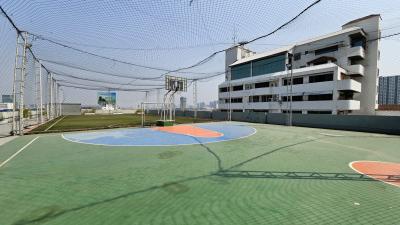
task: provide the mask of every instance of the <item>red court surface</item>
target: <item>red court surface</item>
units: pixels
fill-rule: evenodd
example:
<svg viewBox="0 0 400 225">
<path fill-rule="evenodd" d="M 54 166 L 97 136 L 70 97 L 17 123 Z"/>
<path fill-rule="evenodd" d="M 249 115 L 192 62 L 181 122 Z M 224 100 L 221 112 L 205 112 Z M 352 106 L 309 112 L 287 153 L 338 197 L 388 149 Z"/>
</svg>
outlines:
<svg viewBox="0 0 400 225">
<path fill-rule="evenodd" d="M 395 186 L 400 187 L 400 163 L 385 162 L 373 161 L 355 161 L 350 164 L 350 167 L 354 170 L 359 173 L 365 174 L 369 174 L 367 175 L 372 178 Z M 396 176 L 396 179 L 391 179 L 386 175 L 391 175 Z"/>
<path fill-rule="evenodd" d="M 211 130 L 189 125 L 179 125 L 175 126 L 165 127 L 160 127 L 154 128 L 155 130 L 172 133 L 186 135 L 196 137 L 211 138 L 222 137 L 223 135 L 222 133 Z"/>
</svg>

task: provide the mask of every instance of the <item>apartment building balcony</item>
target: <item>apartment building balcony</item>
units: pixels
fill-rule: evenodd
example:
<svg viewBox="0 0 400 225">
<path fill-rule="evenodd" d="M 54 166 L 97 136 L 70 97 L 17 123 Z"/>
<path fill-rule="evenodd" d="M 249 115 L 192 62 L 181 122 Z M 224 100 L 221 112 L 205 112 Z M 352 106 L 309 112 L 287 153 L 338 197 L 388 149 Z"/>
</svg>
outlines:
<svg viewBox="0 0 400 225">
<path fill-rule="evenodd" d="M 301 109 L 308 110 L 359 110 L 360 108 L 360 102 L 356 100 L 330 100 L 326 101 L 308 101 L 296 102 L 292 102 L 292 109 L 303 110 Z"/>
<path fill-rule="evenodd" d="M 293 93 L 307 93 L 328 91 L 339 90 L 343 90 L 357 92 L 361 92 L 361 83 L 352 79 L 347 79 L 345 80 L 331 81 L 312 83 L 293 85 Z M 281 94 L 287 93 L 289 87 L 285 86 L 281 86 L 277 87 L 260 88 L 248 90 L 236 91 L 232 91 L 229 95 L 229 92 L 219 92 L 219 98 L 230 98 L 228 97 L 235 98 L 249 96 L 258 95 Z"/>
<path fill-rule="evenodd" d="M 298 101 L 292 102 L 292 110 L 322 110 L 326 111 L 333 110 L 360 110 L 360 102 L 356 100 L 328 100 L 324 101 Z M 288 102 L 259 102 L 253 103 L 247 102 L 249 103 L 232 103 L 231 106 L 232 109 L 245 109 L 266 110 L 288 110 L 289 106 Z M 223 104 L 219 104 L 219 109 L 229 109 L 229 103 L 225 103 Z"/>
<path fill-rule="evenodd" d="M 349 65 L 348 68 L 348 74 L 351 75 L 364 76 L 365 70 L 364 66 L 360 64 L 355 64 L 357 65 Z"/>
<path fill-rule="evenodd" d="M 231 103 L 230 106 L 232 110 L 240 109 L 244 109 L 244 105 L 245 107 L 244 103 Z M 229 103 L 219 103 L 218 108 L 219 109 L 229 109 Z"/>
<path fill-rule="evenodd" d="M 344 90 L 348 91 L 361 92 L 361 83 L 352 79 L 347 79 L 345 80 L 338 80 L 337 83 L 337 90 Z"/>
<path fill-rule="evenodd" d="M 361 46 L 354 46 L 356 47 L 351 47 L 348 49 L 347 56 L 350 58 L 359 58 L 364 59 L 365 57 L 365 51 L 363 47 Z"/>
</svg>

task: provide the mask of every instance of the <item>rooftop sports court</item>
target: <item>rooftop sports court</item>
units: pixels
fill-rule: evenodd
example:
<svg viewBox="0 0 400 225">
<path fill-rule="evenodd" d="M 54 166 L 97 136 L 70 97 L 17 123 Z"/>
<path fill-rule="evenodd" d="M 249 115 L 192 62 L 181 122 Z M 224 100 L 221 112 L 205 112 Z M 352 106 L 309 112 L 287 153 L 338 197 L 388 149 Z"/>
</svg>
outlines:
<svg viewBox="0 0 400 225">
<path fill-rule="evenodd" d="M 57 134 L 29 135 L 17 138 L 0 147 L 0 224 L 206 224 L 391 224 L 397 224 L 400 220 L 400 137 L 388 135 L 259 124 L 228 122 L 214 122 L 162 128 L 129 128 Z"/>
</svg>

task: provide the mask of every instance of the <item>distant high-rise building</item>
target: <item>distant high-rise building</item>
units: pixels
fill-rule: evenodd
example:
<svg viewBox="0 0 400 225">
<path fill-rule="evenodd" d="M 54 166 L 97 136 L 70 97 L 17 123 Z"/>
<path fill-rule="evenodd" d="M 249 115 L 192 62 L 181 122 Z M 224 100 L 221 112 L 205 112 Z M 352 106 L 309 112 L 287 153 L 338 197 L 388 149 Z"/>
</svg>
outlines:
<svg viewBox="0 0 400 225">
<path fill-rule="evenodd" d="M 218 101 L 217 100 L 215 101 L 211 101 L 209 104 L 209 105 L 211 109 L 216 109 L 218 106 Z"/>
<path fill-rule="evenodd" d="M 198 109 L 202 109 L 206 108 L 206 106 L 205 102 L 201 102 L 199 103 L 198 104 Z"/>
<path fill-rule="evenodd" d="M 180 110 L 182 110 L 182 111 L 186 109 L 187 102 L 187 98 L 185 97 L 180 97 Z"/>
<path fill-rule="evenodd" d="M 11 95 L 2 95 L 2 101 L 0 102 L 5 103 L 13 103 L 13 96 Z"/>
<path fill-rule="evenodd" d="M 400 103 L 400 75 L 396 75 L 398 76 L 393 76 L 379 77 L 379 85 L 378 104 L 381 105 L 399 105 Z"/>
</svg>

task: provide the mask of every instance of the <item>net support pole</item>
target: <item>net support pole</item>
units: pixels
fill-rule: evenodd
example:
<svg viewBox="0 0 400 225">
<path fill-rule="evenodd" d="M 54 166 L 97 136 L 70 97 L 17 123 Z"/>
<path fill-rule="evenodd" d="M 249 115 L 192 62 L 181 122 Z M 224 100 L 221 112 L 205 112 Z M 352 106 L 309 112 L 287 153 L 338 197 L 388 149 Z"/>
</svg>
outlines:
<svg viewBox="0 0 400 225">
<path fill-rule="evenodd" d="M 28 36 L 27 32 L 24 32 L 24 41 L 23 50 L 22 63 L 20 81 L 20 94 L 19 113 L 19 135 L 23 136 L 24 123 L 24 119 L 23 115 L 24 109 L 24 99 L 25 79 L 25 74 L 26 60 L 27 42 Z"/>
<path fill-rule="evenodd" d="M 12 131 L 13 135 L 16 135 L 16 103 L 17 105 L 16 96 L 16 90 L 17 72 L 18 62 L 19 52 L 19 48 L 20 42 L 19 44 L 20 37 L 17 31 L 16 51 L 14 68 L 13 81 L 13 88 L 12 92 L 13 96 L 13 104 L 12 123 Z"/>
<path fill-rule="evenodd" d="M 51 89 L 50 80 L 51 78 L 50 73 L 47 73 L 47 99 L 46 108 L 47 116 L 47 120 L 50 120 L 50 110 L 51 94 Z"/>
<path fill-rule="evenodd" d="M 42 87 L 42 65 L 40 61 L 39 62 L 39 93 L 40 97 L 39 108 L 40 113 L 39 120 L 40 123 L 43 123 L 43 98 L 42 94 L 43 96 Z"/>
<path fill-rule="evenodd" d="M 145 120 L 144 113 L 144 105 L 145 104 L 141 103 L 141 115 L 142 113 L 141 118 L 141 126 L 144 127 L 144 118 Z"/>
<path fill-rule="evenodd" d="M 57 84 L 58 101 L 58 113 L 60 117 L 61 115 L 61 98 L 60 87 L 58 83 Z"/>
<path fill-rule="evenodd" d="M 194 111 L 194 118 L 196 121 L 197 117 L 198 106 L 197 99 L 197 80 L 194 80 L 193 83 L 193 95 Z"/>
<path fill-rule="evenodd" d="M 148 97 L 149 91 L 145 91 L 145 102 L 148 102 Z"/>
<path fill-rule="evenodd" d="M 292 104 L 293 86 L 293 69 L 294 55 L 294 51 L 296 46 L 293 46 L 292 50 L 292 54 L 289 56 L 291 57 L 290 62 L 290 71 L 291 69 L 290 76 L 290 95 L 289 112 L 289 118 L 288 125 L 291 126 L 292 126 L 293 117 L 292 108 Z"/>
<path fill-rule="evenodd" d="M 228 114 L 228 121 L 231 121 L 232 119 L 232 113 L 231 98 L 231 89 L 232 91 L 231 82 L 231 78 L 229 78 L 229 100 L 228 109 L 229 107 Z"/>
<path fill-rule="evenodd" d="M 160 102 L 160 89 L 157 89 L 157 102 Z M 160 113 L 160 109 L 158 105 L 156 106 L 157 108 L 157 112 L 159 116 Z M 162 105 L 161 106 L 162 108 Z"/>
<path fill-rule="evenodd" d="M 55 104 L 56 112 L 56 117 L 60 116 L 59 105 L 60 105 L 59 90 L 59 86 L 57 82 L 55 82 L 55 90 L 56 96 L 55 94 L 56 98 Z"/>
<path fill-rule="evenodd" d="M 49 88 L 50 86 L 49 91 L 50 96 L 49 98 L 50 102 L 49 103 L 49 119 L 52 119 L 53 117 L 53 77 L 52 73 L 50 73 L 49 84 Z"/>
</svg>

